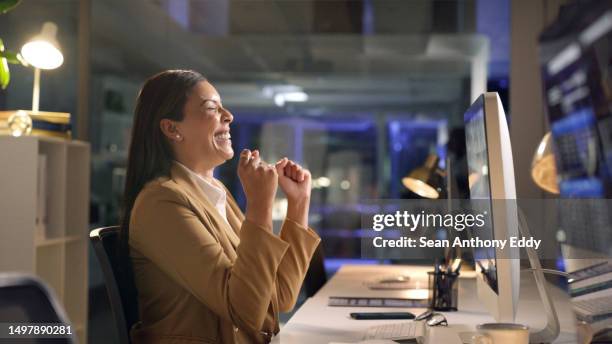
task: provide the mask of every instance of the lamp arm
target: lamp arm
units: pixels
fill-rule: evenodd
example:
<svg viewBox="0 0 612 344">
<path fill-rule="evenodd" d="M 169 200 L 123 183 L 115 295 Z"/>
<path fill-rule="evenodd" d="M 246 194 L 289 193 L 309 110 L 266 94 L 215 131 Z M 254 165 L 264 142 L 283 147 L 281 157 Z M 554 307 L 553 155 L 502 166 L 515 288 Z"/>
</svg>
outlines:
<svg viewBox="0 0 612 344">
<path fill-rule="evenodd" d="M 38 68 L 34 68 L 34 81 L 33 86 L 32 107 L 32 112 L 36 114 L 39 110 L 40 85 L 40 69 Z"/>
</svg>

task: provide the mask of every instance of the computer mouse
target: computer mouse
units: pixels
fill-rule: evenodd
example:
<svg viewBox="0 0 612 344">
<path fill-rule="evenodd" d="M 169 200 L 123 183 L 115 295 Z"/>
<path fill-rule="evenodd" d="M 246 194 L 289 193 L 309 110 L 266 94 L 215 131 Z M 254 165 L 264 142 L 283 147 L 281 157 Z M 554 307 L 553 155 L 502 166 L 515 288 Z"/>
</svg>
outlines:
<svg viewBox="0 0 612 344">
<path fill-rule="evenodd" d="M 419 321 L 429 319 L 433 314 L 433 310 L 429 309 L 415 317 L 415 319 L 413 320 Z"/>
</svg>

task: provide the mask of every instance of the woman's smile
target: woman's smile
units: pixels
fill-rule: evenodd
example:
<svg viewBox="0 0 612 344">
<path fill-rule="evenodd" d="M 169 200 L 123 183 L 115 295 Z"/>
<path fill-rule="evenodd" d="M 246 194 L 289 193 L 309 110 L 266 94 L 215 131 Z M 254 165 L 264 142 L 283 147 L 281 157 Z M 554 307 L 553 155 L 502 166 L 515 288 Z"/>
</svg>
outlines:
<svg viewBox="0 0 612 344">
<path fill-rule="evenodd" d="M 219 145 L 231 145 L 231 136 L 229 130 L 220 130 L 215 133 L 214 138 L 215 142 Z"/>
<path fill-rule="evenodd" d="M 224 128 L 218 130 L 214 132 L 213 137 L 213 144 L 217 149 L 222 151 L 226 155 L 230 158 L 233 156 L 233 151 L 230 131 L 229 128 Z"/>
</svg>

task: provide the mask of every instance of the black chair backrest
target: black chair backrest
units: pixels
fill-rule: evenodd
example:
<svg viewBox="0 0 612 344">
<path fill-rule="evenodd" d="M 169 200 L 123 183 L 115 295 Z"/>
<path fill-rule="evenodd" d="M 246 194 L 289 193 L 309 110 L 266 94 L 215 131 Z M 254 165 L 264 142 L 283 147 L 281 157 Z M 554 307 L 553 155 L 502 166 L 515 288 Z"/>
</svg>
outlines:
<svg viewBox="0 0 612 344">
<path fill-rule="evenodd" d="M 0 323 L 59 323 L 67 325 L 71 325 L 62 307 L 50 289 L 39 279 L 31 275 L 19 273 L 0 273 Z M 72 337 L 51 339 L 47 338 L 33 339 L 19 339 L 25 343 L 45 343 L 50 342 L 61 344 L 73 344 L 77 342 L 76 337 L 76 329 L 71 327 Z M 4 342 L 1 338 L 0 342 Z"/>
<path fill-rule="evenodd" d="M 127 295 L 127 291 L 134 290 L 133 281 L 127 281 L 121 274 L 119 267 L 119 263 L 118 250 L 120 242 L 120 226 L 112 226 L 95 229 L 90 232 L 90 239 L 102 270 L 113 316 L 118 330 L 120 344 L 130 344 L 129 332 L 131 328 L 138 320 L 138 310 L 137 301 L 133 295 Z"/>
</svg>

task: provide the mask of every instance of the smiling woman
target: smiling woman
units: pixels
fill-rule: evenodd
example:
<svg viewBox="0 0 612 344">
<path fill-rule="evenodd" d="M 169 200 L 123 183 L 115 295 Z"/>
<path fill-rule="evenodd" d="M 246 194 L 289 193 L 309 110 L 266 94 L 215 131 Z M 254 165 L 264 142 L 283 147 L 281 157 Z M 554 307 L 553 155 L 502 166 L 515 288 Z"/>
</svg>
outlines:
<svg viewBox="0 0 612 344">
<path fill-rule="evenodd" d="M 222 104 L 221 97 L 212 84 L 196 71 L 173 70 L 160 73 L 147 80 L 138 97 L 129 156 L 122 227 L 122 256 L 123 277 L 133 282 L 135 288 L 130 295 L 138 301 L 140 322 L 130 331 L 134 343 L 266 343 L 279 331 L 278 314 L 293 307 L 313 253 L 321 239 L 307 224 L 311 184 L 310 172 L 285 157 L 272 166 L 262 161 L 257 150 L 244 150 L 240 155 L 238 172 L 247 200 L 246 215 L 242 214 L 234 199 L 222 183 L 213 177 L 213 169 L 234 156 L 230 133 L 233 116 Z M 272 203 L 279 184 L 288 199 L 287 217 L 278 236 L 272 234 Z"/>
</svg>

